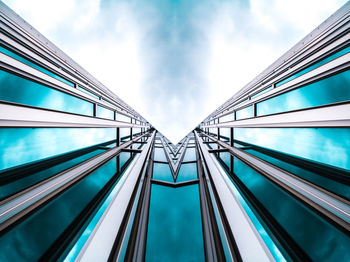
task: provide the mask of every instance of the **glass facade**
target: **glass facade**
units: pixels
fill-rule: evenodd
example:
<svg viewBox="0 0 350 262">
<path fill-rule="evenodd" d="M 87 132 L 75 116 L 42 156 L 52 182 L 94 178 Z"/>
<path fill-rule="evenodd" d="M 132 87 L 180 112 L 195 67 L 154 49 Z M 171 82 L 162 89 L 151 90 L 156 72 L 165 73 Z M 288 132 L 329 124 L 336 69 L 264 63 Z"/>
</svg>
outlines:
<svg viewBox="0 0 350 262">
<path fill-rule="evenodd" d="M 295 110 L 328 104 L 350 100 L 350 71 L 348 70 L 308 85 L 299 88 L 261 102 L 257 104 L 257 114 L 258 116 L 271 114 Z"/>
<path fill-rule="evenodd" d="M 42 47 L 44 37 L 36 34 L 26 23 L 18 23 L 17 16 L 0 1 L 0 13 L 4 20 L 0 29 L 7 37 L 1 40 L 0 55 L 13 63 L 1 62 L 0 84 L 0 261 L 242 261 L 350 261 L 350 120 L 349 65 L 345 58 L 349 55 L 350 48 L 346 36 L 350 8 L 349 3 L 300 43 L 212 113 L 178 143 L 174 144 L 129 106 L 74 63 L 60 50 L 47 40 L 45 52 Z M 317 68 L 322 66 L 326 71 L 319 74 Z M 30 47 L 32 52 L 23 54 Z M 39 62 L 33 54 L 41 57 Z M 292 86 L 283 85 L 292 81 Z"/>
<path fill-rule="evenodd" d="M 93 116 L 93 104 L 89 102 L 79 98 L 57 90 L 26 79 L 2 70 L 0 70 L 0 100 L 49 109 L 57 110 L 72 113 Z"/>
<path fill-rule="evenodd" d="M 191 185 L 178 188 L 170 188 L 159 185 L 152 185 L 151 198 L 148 225 L 147 239 L 145 261 L 205 261 L 202 226 L 201 221 L 200 205 L 198 185 Z"/>
</svg>

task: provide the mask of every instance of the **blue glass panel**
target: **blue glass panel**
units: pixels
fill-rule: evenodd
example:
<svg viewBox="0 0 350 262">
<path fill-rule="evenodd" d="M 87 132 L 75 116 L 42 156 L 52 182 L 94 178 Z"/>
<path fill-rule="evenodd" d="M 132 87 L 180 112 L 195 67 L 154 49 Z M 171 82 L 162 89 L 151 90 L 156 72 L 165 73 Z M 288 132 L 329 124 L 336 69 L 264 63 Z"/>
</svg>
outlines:
<svg viewBox="0 0 350 262">
<path fill-rule="evenodd" d="M 181 165 L 178 175 L 176 179 L 176 182 L 180 182 L 190 180 L 197 179 L 197 164 L 195 163 L 187 163 Z"/>
<path fill-rule="evenodd" d="M 115 139 L 115 128 L 0 128 L 0 170 L 38 160 L 68 152 L 97 144 Z"/>
<path fill-rule="evenodd" d="M 287 78 L 283 80 L 276 84 L 276 88 L 277 87 L 298 77 L 320 66 L 343 55 L 349 52 L 350 52 L 350 46 L 349 46 L 326 58 L 314 64 Z"/>
<path fill-rule="evenodd" d="M 155 148 L 154 151 L 154 160 L 157 161 L 167 161 L 167 159 L 163 148 Z"/>
<path fill-rule="evenodd" d="M 53 199 L 47 204 L 32 214 L 5 234 L 0 239 L 0 261 L 37 261 L 60 236 L 73 222 L 77 223 L 76 219 L 81 219 L 79 216 L 84 209 L 112 178 L 115 175 L 117 166 L 116 158 L 113 158 L 101 167 L 93 172 Z"/>
<path fill-rule="evenodd" d="M 230 113 L 222 117 L 220 117 L 219 122 L 221 123 L 223 122 L 234 121 L 234 113 Z"/>
<path fill-rule="evenodd" d="M 218 128 L 209 128 L 209 134 L 213 136 L 217 136 L 218 132 Z"/>
<path fill-rule="evenodd" d="M 130 134 L 131 128 L 120 128 L 120 136 L 121 142 L 129 141 L 130 139 Z"/>
<path fill-rule="evenodd" d="M 198 185 L 193 185 L 176 188 L 171 188 L 152 184 L 151 194 L 149 216 L 145 260 L 148 261 L 165 261 L 169 262 L 188 261 L 205 261 L 203 238 Z"/>
<path fill-rule="evenodd" d="M 346 128 L 235 128 L 235 139 L 285 153 L 297 156 L 337 167 L 350 170 L 350 129 Z"/>
<path fill-rule="evenodd" d="M 244 150 L 247 152 L 277 166 L 294 174 L 304 179 L 309 181 L 314 184 L 319 186 L 349 200 L 350 200 L 350 186 L 336 181 L 328 177 L 326 177 L 315 172 L 312 172 L 289 163 L 273 157 L 258 151 L 251 149 L 247 149 L 249 150 Z"/>
<path fill-rule="evenodd" d="M 132 129 L 133 133 L 133 136 L 139 136 L 141 133 L 141 128 L 134 128 Z"/>
<path fill-rule="evenodd" d="M 116 116 L 116 120 L 119 121 L 130 123 L 131 122 L 131 118 L 122 114 L 121 114 L 117 112 Z"/>
<path fill-rule="evenodd" d="M 71 82 L 61 77 L 42 67 L 10 51 L 1 46 L 0 47 L 0 52 L 1 52 L 15 59 L 40 71 L 60 81 L 73 87 L 74 87 L 74 84 Z"/>
<path fill-rule="evenodd" d="M 91 103 L 76 97 L 48 87 L 29 80 L 7 72 L 0 69 L 0 100 L 8 101 L 27 105 L 62 111 L 86 115 L 93 116 L 93 104 Z"/>
<path fill-rule="evenodd" d="M 219 129 L 220 133 L 220 140 L 225 142 L 229 143 L 230 139 L 230 128 L 221 128 Z"/>
<path fill-rule="evenodd" d="M 350 247 L 350 239 L 347 235 L 315 213 L 305 205 L 303 204 L 262 175 L 252 169 L 236 158 L 234 158 L 234 174 L 254 196 L 264 208 L 309 257 L 313 261 L 328 261 L 346 261 L 350 260 L 350 253 L 348 251 Z M 321 247 L 329 247 L 327 248 L 319 248 Z"/>
<path fill-rule="evenodd" d="M 196 148 L 187 148 L 185 154 L 184 159 L 183 157 L 183 161 L 196 161 Z"/>
<path fill-rule="evenodd" d="M 87 90 L 86 89 L 79 86 L 77 86 L 77 89 L 82 91 L 87 94 L 97 99 L 99 99 L 99 96 L 98 96 Z"/>
<path fill-rule="evenodd" d="M 37 183 L 53 176 L 84 161 L 97 155 L 105 151 L 106 150 L 98 149 L 80 156 L 58 164 L 40 171 L 26 174 L 26 176 L 17 179 L 9 183 L 0 185 L 0 200 L 5 198 Z"/>
<path fill-rule="evenodd" d="M 350 70 L 343 72 L 304 86 L 299 88 L 261 102 L 257 104 L 257 114 L 258 116 L 294 110 L 306 108 L 328 104 L 350 100 Z"/>
<path fill-rule="evenodd" d="M 153 168 L 153 178 L 158 180 L 162 180 L 170 182 L 174 182 L 172 173 L 170 168 L 168 164 L 158 163 L 154 163 Z"/>
<path fill-rule="evenodd" d="M 254 106 L 248 106 L 248 107 L 241 109 L 237 111 L 236 112 L 236 120 L 238 120 L 252 117 L 254 116 L 253 107 Z"/>
<path fill-rule="evenodd" d="M 97 108 L 97 117 L 104 118 L 112 120 L 114 120 L 114 111 L 108 109 L 98 105 Z"/>
<path fill-rule="evenodd" d="M 229 170 L 231 163 L 230 165 L 231 158 L 231 154 L 228 152 L 219 152 L 221 153 L 216 153 L 217 156 L 220 157 L 220 158 Z"/>
</svg>

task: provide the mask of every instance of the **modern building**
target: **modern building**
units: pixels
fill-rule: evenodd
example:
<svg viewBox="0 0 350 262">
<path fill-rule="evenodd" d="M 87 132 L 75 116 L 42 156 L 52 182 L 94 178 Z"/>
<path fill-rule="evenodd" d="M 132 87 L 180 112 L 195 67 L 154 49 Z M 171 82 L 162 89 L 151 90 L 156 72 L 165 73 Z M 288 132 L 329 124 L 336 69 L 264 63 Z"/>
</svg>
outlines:
<svg viewBox="0 0 350 262">
<path fill-rule="evenodd" d="M 350 1 L 210 115 L 175 146 L 145 119 L 0 1 L 0 261 L 244 261 L 350 261 Z"/>
</svg>

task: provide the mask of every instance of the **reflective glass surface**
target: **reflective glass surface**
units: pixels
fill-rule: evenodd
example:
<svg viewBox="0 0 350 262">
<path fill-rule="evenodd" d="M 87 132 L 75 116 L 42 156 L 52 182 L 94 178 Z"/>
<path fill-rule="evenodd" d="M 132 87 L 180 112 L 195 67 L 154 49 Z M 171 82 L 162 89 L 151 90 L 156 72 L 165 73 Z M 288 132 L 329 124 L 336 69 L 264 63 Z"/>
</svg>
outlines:
<svg viewBox="0 0 350 262">
<path fill-rule="evenodd" d="M 115 128 L 0 128 L 0 170 L 12 167 L 34 161 L 39 160 L 86 147 L 105 142 L 115 139 L 116 132 Z"/>
<path fill-rule="evenodd" d="M 154 160 L 157 161 L 167 161 L 167 159 L 163 148 L 155 148 L 154 151 Z"/>
<path fill-rule="evenodd" d="M 336 167 L 350 170 L 350 128 L 235 128 L 235 139 L 260 146 L 297 156 Z"/>
<path fill-rule="evenodd" d="M 248 106 L 248 107 L 241 109 L 237 111 L 236 112 L 236 120 L 238 120 L 252 117 L 254 116 L 253 113 L 254 113 L 253 110 L 253 106 Z"/>
<path fill-rule="evenodd" d="M 169 262 L 188 261 L 205 261 L 203 238 L 198 185 L 191 185 L 177 188 L 173 188 L 152 184 L 150 203 L 145 261 L 165 261 Z"/>
<path fill-rule="evenodd" d="M 268 99 L 257 104 L 257 114 L 258 116 L 294 110 L 306 108 L 328 104 L 350 100 L 350 70 L 343 72 L 318 81 L 290 91 L 272 98 Z"/>
<path fill-rule="evenodd" d="M 0 47 L 0 52 L 1 52 L 17 60 L 21 61 L 21 62 L 34 68 L 52 77 L 69 85 L 73 87 L 74 87 L 74 84 L 71 82 L 65 79 L 38 65 L 26 59 L 21 56 L 17 55 L 16 53 L 12 52 L 1 46 Z"/>
<path fill-rule="evenodd" d="M 220 123 L 224 122 L 233 121 L 234 119 L 234 113 L 230 113 L 222 117 L 220 117 L 219 121 Z"/>
<path fill-rule="evenodd" d="M 242 182 L 249 191 L 264 208 L 276 221 L 305 253 L 314 261 L 346 261 L 350 259 L 350 253 L 348 251 L 350 247 L 350 238 L 343 232 L 325 220 L 320 216 L 269 180 L 264 176 L 258 173 L 236 158 L 234 158 L 234 174 L 238 180 Z M 327 248 L 319 248 L 321 247 L 329 247 Z"/>
<path fill-rule="evenodd" d="M 170 182 L 174 182 L 171 170 L 168 164 L 158 163 L 154 163 L 153 166 L 153 179 L 162 180 Z"/>
<path fill-rule="evenodd" d="M 60 235 L 66 231 L 71 231 L 69 227 L 77 219 L 81 222 L 79 216 L 84 210 L 116 173 L 117 163 L 115 157 L 101 167 L 78 182 L 21 222 L 12 229 L 0 237 L 0 261 L 36 261 L 54 244 L 62 245 L 61 241 L 57 242 Z"/>
<path fill-rule="evenodd" d="M 214 136 L 217 136 L 218 132 L 218 128 L 209 128 L 209 133 Z"/>
<path fill-rule="evenodd" d="M 139 136 L 141 133 L 141 128 L 132 128 L 133 134 L 133 136 Z"/>
<path fill-rule="evenodd" d="M 93 151 L 63 162 L 52 166 L 40 171 L 36 172 L 28 172 L 24 177 L 20 177 L 8 183 L 0 182 L 0 200 L 5 198 L 37 183 L 63 171 L 76 165 L 103 152 L 106 151 L 101 149 L 97 149 Z"/>
<path fill-rule="evenodd" d="M 97 108 L 97 117 L 104 118 L 112 120 L 114 120 L 114 111 L 108 109 L 104 107 L 98 105 Z"/>
<path fill-rule="evenodd" d="M 350 46 L 349 46 L 326 58 L 312 65 L 285 79 L 276 84 L 276 88 L 277 87 L 298 77 L 320 66 L 343 55 L 349 52 L 350 52 Z"/>
<path fill-rule="evenodd" d="M 229 143 L 230 139 L 230 128 L 221 128 L 219 129 L 220 133 L 220 140 L 225 142 Z"/>
<path fill-rule="evenodd" d="M 196 148 L 187 148 L 185 154 L 184 159 L 183 157 L 183 161 L 196 161 Z"/>
<path fill-rule="evenodd" d="M 294 174 L 321 187 L 338 195 L 349 200 L 350 200 L 350 186 L 343 183 L 337 181 L 329 177 L 320 174 L 316 172 L 312 172 L 282 160 L 276 158 L 253 149 L 247 149 L 245 151 L 266 161 L 276 166 Z"/>
<path fill-rule="evenodd" d="M 130 140 L 130 136 L 131 128 L 122 128 L 118 129 L 120 130 L 120 136 L 121 142 L 129 141 Z"/>
<path fill-rule="evenodd" d="M 23 104 L 33 106 L 50 109 L 85 115 L 93 116 L 93 104 L 77 97 L 65 93 L 18 76 L 2 70 L 0 70 L 0 100 Z"/>
<path fill-rule="evenodd" d="M 131 122 L 131 118 L 129 117 L 124 115 L 117 112 L 116 115 L 116 120 L 119 121 L 130 123 Z"/>
<path fill-rule="evenodd" d="M 181 166 L 178 175 L 176 179 L 176 182 L 181 182 L 189 180 L 197 179 L 197 164 L 195 163 L 187 163 L 185 164 L 181 164 Z"/>
</svg>

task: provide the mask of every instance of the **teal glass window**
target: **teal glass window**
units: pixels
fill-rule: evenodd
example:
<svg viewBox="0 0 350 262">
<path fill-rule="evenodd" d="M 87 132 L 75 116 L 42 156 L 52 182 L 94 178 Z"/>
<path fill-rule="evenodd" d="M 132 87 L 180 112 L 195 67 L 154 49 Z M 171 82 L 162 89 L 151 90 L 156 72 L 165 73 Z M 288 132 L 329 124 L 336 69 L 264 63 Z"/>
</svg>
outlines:
<svg viewBox="0 0 350 262">
<path fill-rule="evenodd" d="M 108 192 L 105 187 L 110 182 L 116 183 L 120 177 L 120 173 L 116 174 L 117 170 L 117 162 L 115 157 L 102 166 L 78 182 L 35 212 L 29 216 L 15 227 L 0 237 L 0 261 L 38 261 L 53 244 L 61 245 L 62 241 L 58 238 L 64 233 L 72 234 L 72 228 L 68 227 L 74 223 L 76 227 L 73 227 L 76 232 L 81 233 L 82 231 L 76 226 L 78 222 L 82 222 L 80 215 L 84 210 L 94 199 L 100 192 L 105 196 Z M 91 220 L 92 216 L 83 218 L 86 220 L 84 227 Z"/>
<path fill-rule="evenodd" d="M 312 172 L 298 166 L 269 155 L 258 151 L 253 149 L 247 149 L 245 151 L 270 163 L 278 167 L 294 174 L 308 181 L 340 196 L 350 201 L 350 186 L 340 182 L 333 179 L 329 176 L 322 175 L 317 172 Z"/>
<path fill-rule="evenodd" d="M 154 160 L 157 161 L 167 161 L 167 159 L 163 148 L 157 148 L 157 146 L 154 150 Z"/>
<path fill-rule="evenodd" d="M 73 87 L 74 87 L 74 84 L 71 82 L 52 72 L 34 63 L 11 51 L 1 46 L 0 47 L 0 52 L 1 52 L 13 58 L 42 72 L 60 81 Z"/>
<path fill-rule="evenodd" d="M 89 102 L 79 98 L 29 80 L 7 72 L 0 69 L 0 100 L 23 104 L 33 106 L 50 109 L 85 115 L 93 116 L 93 104 Z"/>
<path fill-rule="evenodd" d="M 132 129 L 133 133 L 133 136 L 137 136 L 141 135 L 141 128 L 134 128 Z"/>
<path fill-rule="evenodd" d="M 235 128 L 235 139 L 245 142 L 299 157 L 333 166 L 339 168 L 350 170 L 350 128 Z"/>
<path fill-rule="evenodd" d="M 221 128 L 219 129 L 220 133 L 220 140 L 225 142 L 229 143 L 230 139 L 230 128 Z"/>
<path fill-rule="evenodd" d="M 51 177 L 57 174 L 89 159 L 105 151 L 101 149 L 96 149 L 89 152 L 78 156 L 74 158 L 67 160 L 49 167 L 37 172 L 28 172 L 23 176 L 18 177 L 17 174 L 15 179 L 7 179 L 8 181 L 2 181 L 1 177 L 6 176 L 6 172 L 0 175 L 0 200 L 2 200 L 33 185 Z"/>
<path fill-rule="evenodd" d="M 271 98 L 256 104 L 257 110 L 257 115 L 259 116 L 295 110 L 317 106 L 350 100 L 350 71 L 348 70 L 329 77 L 282 94 Z"/>
<path fill-rule="evenodd" d="M 276 86 L 277 87 L 294 79 L 316 68 L 329 62 L 330 61 L 335 59 L 345 54 L 350 52 L 350 46 L 347 47 L 341 50 L 314 64 L 313 65 L 306 68 L 291 76 L 290 76 L 283 80 L 277 83 Z"/>
<path fill-rule="evenodd" d="M 203 237 L 198 184 L 176 188 L 172 188 L 159 185 L 153 184 L 151 190 L 150 204 L 147 237 L 145 257 L 145 261 L 165 261 L 169 262 L 188 261 L 205 261 Z"/>
<path fill-rule="evenodd" d="M 196 161 L 196 148 L 189 148 L 189 146 L 186 150 L 185 155 L 183 159 L 183 161 Z"/>
<path fill-rule="evenodd" d="M 249 191 L 254 197 L 256 201 L 262 205 L 265 211 L 269 213 L 276 221 L 294 241 L 308 256 L 313 261 L 321 261 L 327 258 L 327 261 L 346 261 L 350 259 L 350 253 L 347 251 L 350 245 L 350 238 L 344 233 L 317 214 L 275 184 L 264 176 L 255 171 L 236 158 L 234 158 L 234 175 Z M 320 249 L 320 246 L 325 246 L 329 248 Z M 270 225 L 268 221 L 265 225 Z"/>
<path fill-rule="evenodd" d="M 222 117 L 221 116 L 219 122 L 221 123 L 225 122 L 234 121 L 234 113 L 230 113 Z"/>
<path fill-rule="evenodd" d="M 209 128 L 209 134 L 213 136 L 217 136 L 218 132 L 218 128 Z"/>
<path fill-rule="evenodd" d="M 170 168 L 168 164 L 162 163 L 154 163 L 153 166 L 153 179 L 166 181 L 169 182 L 174 182 L 173 176 Z"/>
<path fill-rule="evenodd" d="M 131 118 L 129 117 L 124 115 L 117 112 L 116 115 L 116 120 L 119 121 L 130 123 L 131 123 Z"/>
<path fill-rule="evenodd" d="M 97 108 L 97 117 L 104 118 L 112 120 L 114 120 L 114 111 L 108 109 L 104 107 L 98 105 Z"/>
<path fill-rule="evenodd" d="M 254 116 L 253 106 L 250 106 L 246 107 L 242 109 L 236 111 L 236 120 L 242 120 L 240 119 L 250 118 Z"/>
<path fill-rule="evenodd" d="M 121 142 L 125 142 L 130 140 L 130 135 L 131 137 L 130 131 L 131 133 L 131 128 L 120 128 L 120 138 Z"/>
<path fill-rule="evenodd" d="M 196 179 L 198 178 L 197 173 L 197 164 L 195 163 L 184 163 L 186 164 L 181 164 L 181 166 L 178 175 L 176 179 L 176 182 L 181 182 Z"/>
<path fill-rule="evenodd" d="M 24 164 L 30 162 L 39 160 L 68 152 L 112 140 L 116 138 L 116 132 L 115 128 L 0 128 L 0 170 L 1 170 Z"/>
</svg>

